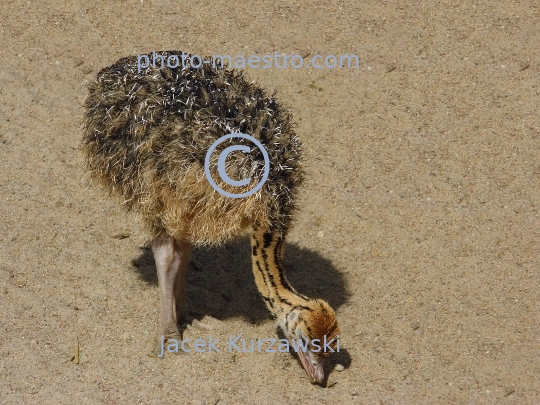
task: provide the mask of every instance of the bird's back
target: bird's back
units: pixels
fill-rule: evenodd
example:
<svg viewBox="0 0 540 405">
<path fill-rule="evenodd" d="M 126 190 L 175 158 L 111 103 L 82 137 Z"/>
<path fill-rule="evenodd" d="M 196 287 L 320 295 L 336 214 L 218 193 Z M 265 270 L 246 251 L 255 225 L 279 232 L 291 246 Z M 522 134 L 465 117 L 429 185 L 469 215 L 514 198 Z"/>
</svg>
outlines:
<svg viewBox="0 0 540 405">
<path fill-rule="evenodd" d="M 240 224 L 249 221 L 265 221 L 278 230 L 285 232 L 295 207 L 295 192 L 302 179 L 302 172 L 299 165 L 301 145 L 292 128 L 291 114 L 272 96 L 268 96 L 263 89 L 248 81 L 241 72 L 218 68 L 203 63 L 200 68 L 187 67 L 170 68 L 159 64 L 141 70 L 136 56 L 121 59 L 115 64 L 100 71 L 95 82 L 90 83 L 88 96 L 85 102 L 85 130 L 82 148 L 87 169 L 113 194 L 119 195 L 128 209 L 135 208 L 154 236 L 164 233 L 199 244 L 212 244 L 224 242 L 242 232 Z M 241 132 L 258 139 L 269 154 L 270 165 L 269 177 L 261 189 L 249 197 L 234 199 L 220 194 L 209 184 L 204 171 L 206 153 L 212 144 L 223 135 Z M 210 166 L 213 178 L 223 190 L 235 193 L 248 191 L 262 179 L 264 167 L 263 153 L 256 147 L 248 153 L 232 152 L 227 159 L 227 174 L 234 179 L 252 178 L 249 186 L 235 187 L 221 181 L 217 172 L 217 157 L 223 149 L 234 144 L 251 145 L 249 141 L 234 138 L 220 144 L 212 155 Z M 181 51 L 156 52 L 165 60 L 171 55 L 181 55 Z"/>
</svg>

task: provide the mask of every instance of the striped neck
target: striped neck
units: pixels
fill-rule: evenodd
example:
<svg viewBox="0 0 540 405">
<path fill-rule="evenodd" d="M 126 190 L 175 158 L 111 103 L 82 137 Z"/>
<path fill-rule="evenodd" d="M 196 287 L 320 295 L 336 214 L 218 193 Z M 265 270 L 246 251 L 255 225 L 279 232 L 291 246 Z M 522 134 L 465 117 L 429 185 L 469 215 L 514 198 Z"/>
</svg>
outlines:
<svg viewBox="0 0 540 405">
<path fill-rule="evenodd" d="M 258 228 L 254 227 L 251 239 L 252 251 L 252 266 L 256 284 L 267 306 L 274 316 L 278 317 L 284 313 L 288 313 L 296 307 L 305 307 L 309 299 L 305 296 L 296 292 L 294 288 L 289 283 L 283 271 L 283 249 L 284 237 L 276 233 L 271 233 L 269 230 L 262 227 Z"/>
</svg>

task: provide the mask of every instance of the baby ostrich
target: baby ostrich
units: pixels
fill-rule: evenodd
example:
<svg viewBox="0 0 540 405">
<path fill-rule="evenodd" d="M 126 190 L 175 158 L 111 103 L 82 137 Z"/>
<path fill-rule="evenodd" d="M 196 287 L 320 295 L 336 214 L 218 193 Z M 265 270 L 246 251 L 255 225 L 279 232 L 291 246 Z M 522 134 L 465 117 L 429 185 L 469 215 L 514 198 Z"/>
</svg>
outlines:
<svg viewBox="0 0 540 405">
<path fill-rule="evenodd" d="M 179 327 L 189 320 L 185 296 L 185 276 L 192 249 L 197 246 L 222 244 L 251 229 L 252 265 L 257 288 L 287 339 L 302 339 L 308 343 L 308 351 L 298 350 L 299 358 L 311 381 L 320 383 L 324 380 L 323 361 L 326 351 L 316 350 L 312 344 L 314 339 L 331 341 L 340 334 L 334 310 L 322 299 L 311 299 L 295 291 L 286 279 L 283 269 L 283 250 L 284 240 L 296 206 L 295 196 L 304 175 L 299 165 L 301 144 L 294 132 L 291 114 L 272 96 L 268 96 L 263 89 L 248 81 L 241 72 L 203 64 L 198 69 L 189 65 L 182 66 L 181 52 L 168 51 L 155 53 L 149 67 L 141 69 L 137 56 L 125 58 L 99 72 L 96 81 L 89 84 L 89 94 L 85 102 L 84 138 L 81 146 L 87 170 L 112 194 L 121 197 L 125 207 L 138 213 L 153 239 L 152 245 L 158 276 L 160 303 L 160 327 L 165 339 L 180 338 Z M 266 149 L 270 163 L 270 173 L 262 188 L 246 198 L 230 198 L 215 190 L 205 176 L 205 158 L 208 150 L 217 139 L 229 133 L 245 133 L 257 139 Z M 237 194 L 249 191 L 263 178 L 264 160 L 262 152 L 255 146 L 248 152 L 234 151 L 226 159 L 226 172 L 231 179 L 250 179 L 250 183 L 239 187 L 226 183 L 218 174 L 218 156 L 226 147 L 236 144 L 251 144 L 247 139 L 235 138 L 221 143 L 212 155 L 209 168 L 216 185 L 226 192 Z M 172 68 L 165 64 L 175 65 L 180 58 L 180 66 Z"/>
</svg>

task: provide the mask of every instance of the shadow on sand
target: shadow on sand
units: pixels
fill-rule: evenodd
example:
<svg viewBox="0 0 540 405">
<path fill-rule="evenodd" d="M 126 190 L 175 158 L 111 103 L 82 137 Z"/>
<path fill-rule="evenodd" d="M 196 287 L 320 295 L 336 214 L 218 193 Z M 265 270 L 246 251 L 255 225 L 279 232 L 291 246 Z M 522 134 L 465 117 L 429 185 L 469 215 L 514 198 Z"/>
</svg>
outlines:
<svg viewBox="0 0 540 405">
<path fill-rule="evenodd" d="M 250 247 L 248 237 L 244 237 L 221 247 L 197 249 L 193 252 L 187 273 L 187 293 L 188 308 L 221 320 L 232 317 L 240 316 L 255 324 L 270 318 L 270 313 L 266 308 L 255 284 L 251 269 Z M 286 244 L 284 262 L 286 275 L 293 287 L 299 292 L 313 298 L 323 298 L 336 310 L 347 301 L 349 294 L 346 287 L 344 278 L 329 260 L 315 252 L 292 244 Z M 132 262 L 143 280 L 157 285 L 157 274 L 151 249 L 147 247 L 141 247 L 141 255 Z"/>
</svg>

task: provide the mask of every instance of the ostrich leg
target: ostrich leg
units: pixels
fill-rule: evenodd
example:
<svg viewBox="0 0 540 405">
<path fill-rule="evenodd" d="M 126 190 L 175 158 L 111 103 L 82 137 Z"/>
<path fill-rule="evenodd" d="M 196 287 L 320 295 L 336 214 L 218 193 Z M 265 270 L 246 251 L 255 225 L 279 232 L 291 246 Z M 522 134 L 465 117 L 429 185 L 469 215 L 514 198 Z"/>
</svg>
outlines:
<svg viewBox="0 0 540 405">
<path fill-rule="evenodd" d="M 186 272 L 190 257 L 194 247 L 188 242 L 183 241 L 179 242 L 173 240 L 175 255 L 179 257 L 180 264 L 174 282 L 174 297 L 176 301 L 176 318 L 177 324 L 184 324 L 191 320 L 187 310 L 186 299 Z"/>
<path fill-rule="evenodd" d="M 187 267 L 192 250 L 192 245 L 186 242 L 177 242 L 172 237 L 156 238 L 152 244 L 152 248 L 157 269 L 160 300 L 160 334 L 164 334 L 164 340 L 172 338 L 180 342 L 181 336 L 178 330 L 177 322 L 186 322 L 187 312 L 185 294 L 185 277 Z M 159 353 L 161 341 L 161 336 L 159 336 L 157 344 L 153 354 Z"/>
</svg>

